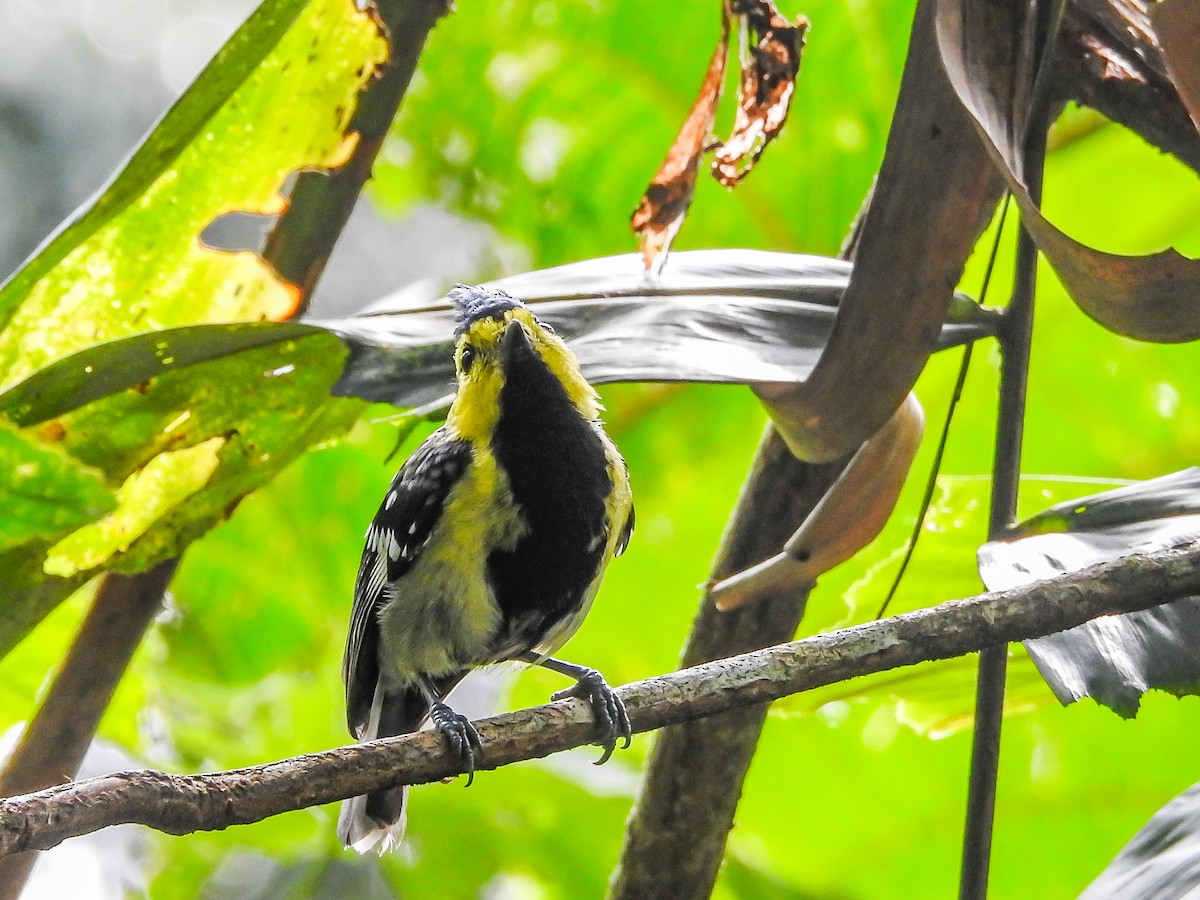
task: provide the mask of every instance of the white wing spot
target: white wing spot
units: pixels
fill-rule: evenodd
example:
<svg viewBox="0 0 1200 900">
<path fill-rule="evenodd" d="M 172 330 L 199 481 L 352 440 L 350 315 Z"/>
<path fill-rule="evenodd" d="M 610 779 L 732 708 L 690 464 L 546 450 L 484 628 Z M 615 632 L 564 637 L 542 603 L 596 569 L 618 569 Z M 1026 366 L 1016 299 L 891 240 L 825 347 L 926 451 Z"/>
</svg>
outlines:
<svg viewBox="0 0 1200 900">
<path fill-rule="evenodd" d="M 401 555 L 401 549 L 396 539 L 394 534 L 388 534 L 388 554 L 391 560 L 395 561 L 399 559 Z"/>
<path fill-rule="evenodd" d="M 388 493 L 385 504 L 385 509 L 390 509 L 395 503 L 398 496 L 397 492 L 393 490 Z"/>
</svg>

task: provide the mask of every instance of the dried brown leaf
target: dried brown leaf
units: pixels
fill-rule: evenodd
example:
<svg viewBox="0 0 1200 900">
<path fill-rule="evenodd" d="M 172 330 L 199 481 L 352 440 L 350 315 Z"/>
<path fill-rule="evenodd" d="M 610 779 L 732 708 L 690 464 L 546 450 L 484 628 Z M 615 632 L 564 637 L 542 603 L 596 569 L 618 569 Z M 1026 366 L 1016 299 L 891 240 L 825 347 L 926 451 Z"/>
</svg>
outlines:
<svg viewBox="0 0 1200 900">
<path fill-rule="evenodd" d="M 785 124 L 795 88 L 805 36 L 810 23 L 801 15 L 793 24 L 779 14 L 772 0 L 731 0 L 728 11 L 737 16 L 740 28 L 747 38 L 748 51 L 742 60 L 736 120 L 730 138 L 716 150 L 711 169 L 712 175 L 726 187 L 733 187 L 753 169 L 769 142 L 777 136 Z"/>
<path fill-rule="evenodd" d="M 789 448 L 799 458 L 811 462 L 836 460 L 854 451 L 885 424 L 910 391 L 933 348 L 962 268 L 1000 195 L 999 182 L 977 130 L 936 61 L 935 0 L 920 0 L 887 146 L 871 200 L 858 228 L 853 270 L 829 338 L 815 368 L 804 384 L 755 390 Z"/>
<path fill-rule="evenodd" d="M 708 595 L 720 611 L 726 611 L 783 591 L 799 591 L 811 586 L 820 575 L 850 558 L 879 535 L 894 509 L 924 434 L 924 413 L 915 395 L 910 393 L 890 420 L 861 446 L 841 475 L 786 544 L 783 552 L 768 560 L 725 579 L 709 588 Z"/>
<path fill-rule="evenodd" d="M 728 53 L 728 17 L 723 17 L 721 36 L 713 53 L 702 87 L 689 115 L 631 218 L 631 228 L 637 234 L 646 269 L 656 271 L 661 268 L 673 239 L 680 227 L 693 198 L 700 157 L 708 145 L 723 84 Z"/>
</svg>

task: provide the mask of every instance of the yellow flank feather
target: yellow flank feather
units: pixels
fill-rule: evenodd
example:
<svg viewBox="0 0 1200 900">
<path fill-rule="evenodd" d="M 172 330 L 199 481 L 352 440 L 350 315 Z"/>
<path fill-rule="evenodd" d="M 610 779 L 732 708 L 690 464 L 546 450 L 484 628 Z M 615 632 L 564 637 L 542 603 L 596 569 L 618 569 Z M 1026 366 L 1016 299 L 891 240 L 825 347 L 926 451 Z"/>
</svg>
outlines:
<svg viewBox="0 0 1200 900">
<path fill-rule="evenodd" d="M 505 477 L 488 448 L 476 446 L 471 468 L 448 496 L 441 523 L 402 584 L 394 590 L 380 617 L 380 627 L 389 638 L 389 651 L 396 664 L 389 674 L 399 683 L 410 682 L 421 676 L 449 674 L 460 669 L 462 660 L 485 656 L 489 640 L 494 636 L 501 614 L 486 583 L 473 574 L 484 570 L 488 554 L 497 549 L 512 549 L 525 530 Z"/>
</svg>

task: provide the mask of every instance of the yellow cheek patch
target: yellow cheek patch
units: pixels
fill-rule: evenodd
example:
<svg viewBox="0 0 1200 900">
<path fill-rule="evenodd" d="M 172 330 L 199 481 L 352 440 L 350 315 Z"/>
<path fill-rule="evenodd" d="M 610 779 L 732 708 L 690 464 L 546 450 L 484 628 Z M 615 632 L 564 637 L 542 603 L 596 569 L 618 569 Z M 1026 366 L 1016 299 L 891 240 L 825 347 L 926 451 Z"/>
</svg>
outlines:
<svg viewBox="0 0 1200 900">
<path fill-rule="evenodd" d="M 500 340 L 509 323 L 515 320 L 523 325 L 532 345 L 565 389 L 571 401 L 582 416 L 588 419 L 598 419 L 600 407 L 596 393 L 580 372 L 575 356 L 560 338 L 542 326 L 527 308 L 516 308 L 505 312 L 503 319 L 485 318 L 474 321 L 459 339 L 456 349 L 456 360 L 458 372 L 458 391 L 446 422 L 459 435 L 478 444 L 487 443 L 495 427 L 499 411 L 499 395 L 505 381 L 499 351 Z M 462 372 L 462 352 L 469 344 L 476 356 L 468 371 Z"/>
</svg>

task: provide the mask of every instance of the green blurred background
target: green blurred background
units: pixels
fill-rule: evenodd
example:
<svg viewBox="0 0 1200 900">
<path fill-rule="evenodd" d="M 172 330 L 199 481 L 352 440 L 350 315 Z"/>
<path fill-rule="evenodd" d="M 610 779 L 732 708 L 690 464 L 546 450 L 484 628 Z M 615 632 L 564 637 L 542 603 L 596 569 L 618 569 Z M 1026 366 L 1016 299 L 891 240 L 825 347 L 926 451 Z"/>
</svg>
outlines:
<svg viewBox="0 0 1200 900">
<path fill-rule="evenodd" d="M 439 209 L 449 244 L 461 228 L 484 248 L 453 279 L 476 279 L 633 249 L 626 221 L 692 102 L 719 30 L 716 3 L 662 4 L 600 0 L 576 4 L 464 0 L 437 28 L 377 170 L 368 201 L 386 216 L 417 222 Z M 170 610 L 152 630 L 103 723 L 100 734 L 143 763 L 188 772 L 246 765 L 346 743 L 339 665 L 362 535 L 397 463 L 385 463 L 396 432 L 376 407 L 344 442 L 306 456 L 189 551 L 173 587 Z M 717 897 L 875 898 L 953 896 L 964 807 L 974 661 L 964 659 L 849 683 L 777 704 L 747 783 Z M 344 852 L 334 837 L 335 806 L 303 811 L 223 833 L 151 838 L 145 863 L 151 897 L 596 897 L 605 889 L 651 737 L 643 736 L 599 770 L 587 749 L 482 775 L 468 792 L 458 783 L 415 788 L 405 851 L 380 863 Z M 587 624 L 564 652 L 622 684 L 674 668 L 713 553 L 766 419 L 747 389 L 630 384 L 604 390 L 610 430 L 631 464 L 639 527 L 628 554 L 614 565 Z M 1149 695 L 1134 723 L 1087 702 L 1061 709 L 1017 647 L 1003 750 L 992 881 L 994 898 L 1073 897 L 1156 809 L 1193 782 L 1198 700 Z M 789 0 L 783 11 L 813 22 L 791 120 L 756 172 L 733 194 L 705 179 L 676 247 L 748 247 L 835 255 L 879 163 L 902 66 L 912 3 L 815 0 L 801 8 Z M 1200 369 L 1190 346 L 1143 346 L 1108 334 L 1079 313 L 1043 268 L 1031 378 L 1022 513 L 1099 489 L 1095 480 L 1148 478 L 1194 464 L 1200 444 Z M 1107 251 L 1149 251 L 1168 245 L 1200 255 L 1200 192 L 1192 172 L 1087 111 L 1069 110 L 1048 162 L 1045 205 L 1053 222 Z M 928 523 L 893 612 L 978 593 L 973 551 L 984 538 L 996 391 L 996 349 L 990 342 L 978 346 Z M 811 600 L 806 634 L 871 618 L 894 574 L 934 448 L 928 437 L 897 513 L 876 543 L 822 580 Z M 86 603 L 80 596 L 62 607 L 0 665 L 0 729 L 29 717 L 50 665 L 61 657 Z M 562 681 L 532 670 L 477 685 L 471 700 L 504 709 L 542 702 Z M 944 413 L 961 351 L 935 357 L 917 387 L 935 433 Z M 1004 302 L 1013 253 L 1009 221 L 988 303 Z M 968 265 L 961 287 L 977 295 L 992 232 Z M 419 253 L 400 236 L 391 254 Z"/>
</svg>

